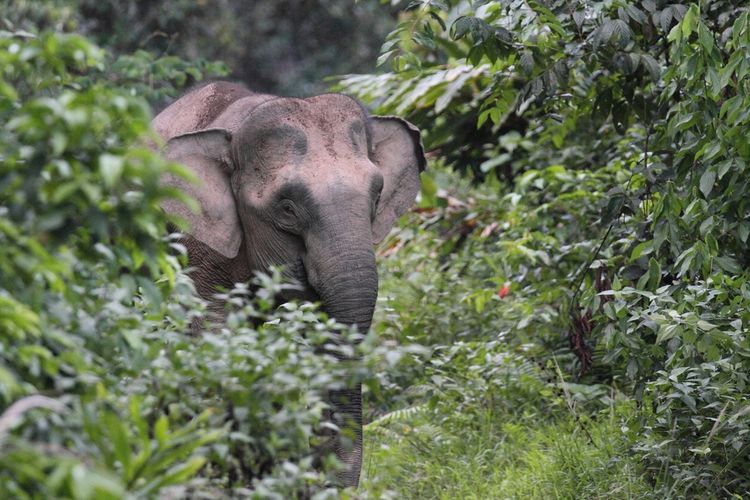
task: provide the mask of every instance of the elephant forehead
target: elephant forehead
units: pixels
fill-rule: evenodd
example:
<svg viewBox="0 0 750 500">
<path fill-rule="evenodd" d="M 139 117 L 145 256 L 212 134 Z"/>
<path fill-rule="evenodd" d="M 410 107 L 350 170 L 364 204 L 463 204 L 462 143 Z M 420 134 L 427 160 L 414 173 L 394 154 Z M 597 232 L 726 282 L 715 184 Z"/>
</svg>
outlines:
<svg viewBox="0 0 750 500">
<path fill-rule="evenodd" d="M 368 150 L 367 117 L 360 105 L 351 98 L 335 94 L 327 94 L 307 99 L 277 98 L 260 105 L 249 115 L 233 139 L 234 157 L 238 166 L 233 177 L 235 189 L 241 189 L 256 200 L 266 199 L 269 193 L 274 192 L 281 186 L 290 182 L 301 182 L 310 186 L 315 195 L 319 195 L 318 191 L 325 183 L 362 182 L 370 176 L 374 168 L 369 159 Z"/>
<path fill-rule="evenodd" d="M 247 118 L 240 131 L 240 141 L 241 147 L 251 153 L 251 157 L 264 152 L 257 150 L 267 149 L 271 153 L 281 154 L 293 147 L 298 155 L 302 157 L 302 152 L 317 156 L 326 155 L 335 159 L 344 154 L 367 154 L 366 116 L 363 110 L 357 102 L 345 96 L 334 94 L 328 94 L 306 99 L 278 98 L 265 103 L 254 110 Z M 269 137 L 275 137 L 280 140 L 268 140 Z"/>
</svg>

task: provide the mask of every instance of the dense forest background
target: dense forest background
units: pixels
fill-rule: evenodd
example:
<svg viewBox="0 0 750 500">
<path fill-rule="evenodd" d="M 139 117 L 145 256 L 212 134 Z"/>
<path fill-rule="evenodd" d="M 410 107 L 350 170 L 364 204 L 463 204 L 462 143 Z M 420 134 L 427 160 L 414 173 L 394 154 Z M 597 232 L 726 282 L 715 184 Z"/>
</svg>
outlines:
<svg viewBox="0 0 750 500">
<path fill-rule="evenodd" d="M 420 0 L 404 2 L 324 0 L 0 1 L 0 340 L 0 493 L 9 498 L 217 497 L 534 498 L 743 498 L 750 490 L 750 201 L 749 197 L 750 11 L 738 1 Z M 225 328 L 193 337 L 185 332 L 205 310 L 184 273 L 184 249 L 166 234 L 160 199 L 181 195 L 159 184 L 162 172 L 181 170 L 146 148 L 152 112 L 203 79 L 238 79 L 259 90 L 304 96 L 332 88 L 359 98 L 375 113 L 403 115 L 422 129 L 429 163 L 417 205 L 379 247 L 380 295 L 373 327 L 359 348 L 362 360 L 348 365 L 318 353 L 337 329 L 313 304 L 272 304 L 282 284 L 278 273 L 258 277 L 254 297 L 244 283 L 226 293 L 232 312 Z M 336 461 L 313 469 L 312 450 L 320 428 L 326 390 L 345 379 L 363 380 L 367 407 L 363 483 L 357 491 L 336 491 L 325 481 Z"/>
</svg>

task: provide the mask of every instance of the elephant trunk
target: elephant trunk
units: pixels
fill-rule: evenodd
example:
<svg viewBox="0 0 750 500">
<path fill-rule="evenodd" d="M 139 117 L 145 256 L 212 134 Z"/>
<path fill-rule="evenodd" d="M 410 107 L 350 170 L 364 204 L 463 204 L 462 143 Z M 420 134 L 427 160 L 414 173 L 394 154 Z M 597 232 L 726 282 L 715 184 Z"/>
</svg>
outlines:
<svg viewBox="0 0 750 500">
<path fill-rule="evenodd" d="M 377 296 L 378 280 L 374 254 L 372 247 L 345 252 L 340 245 L 338 251 L 327 258 L 317 259 L 313 273 L 308 266 L 309 282 L 313 285 L 321 299 L 324 311 L 344 325 L 356 325 L 360 333 L 366 334 L 370 326 Z M 362 457 L 362 406 L 361 383 L 351 384 L 342 389 L 331 391 L 329 395 L 331 421 L 341 429 L 341 435 L 334 438 L 325 448 L 332 448 L 338 458 L 347 468 L 337 474 L 337 480 L 343 487 L 358 485 Z M 347 359 L 344 355 L 336 354 L 343 359 Z"/>
<path fill-rule="evenodd" d="M 370 325 L 377 297 L 378 279 L 374 253 L 371 248 L 355 251 L 344 252 L 318 264 L 319 279 L 315 280 L 310 280 L 321 299 L 323 308 L 328 314 L 339 322 L 346 325 L 356 325 L 361 333 L 366 333 Z"/>
<path fill-rule="evenodd" d="M 363 454 L 362 389 L 361 383 L 355 383 L 344 389 L 330 391 L 329 398 L 331 406 L 330 419 L 341 431 L 342 436 L 336 436 L 330 445 L 336 456 L 346 467 L 342 470 L 337 472 L 336 477 L 338 483 L 343 487 L 358 486 Z"/>
</svg>

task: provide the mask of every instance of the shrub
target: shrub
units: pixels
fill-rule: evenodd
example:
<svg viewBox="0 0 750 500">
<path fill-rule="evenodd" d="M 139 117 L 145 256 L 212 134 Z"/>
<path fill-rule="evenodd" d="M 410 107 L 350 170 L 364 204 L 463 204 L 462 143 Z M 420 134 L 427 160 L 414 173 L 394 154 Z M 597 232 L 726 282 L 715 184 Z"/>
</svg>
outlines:
<svg viewBox="0 0 750 500">
<path fill-rule="evenodd" d="M 191 324 L 202 317 L 204 306 L 183 271 L 184 251 L 166 231 L 167 217 L 159 205 L 165 197 L 186 196 L 158 182 L 164 171 L 180 174 L 184 171 L 146 148 L 150 115 L 146 101 L 109 77 L 120 65 L 110 66 L 105 53 L 82 38 L 74 35 L 5 33 L 0 38 L 0 119 L 5 125 L 0 136 L 0 360 L 0 441 L 0 496 L 17 498 L 116 498 L 129 496 L 236 494 L 269 497 L 330 496 L 325 473 L 338 466 L 331 456 L 321 471 L 312 469 L 315 441 L 322 425 L 323 395 L 348 380 L 363 378 L 383 356 L 366 355 L 362 363 L 341 363 L 320 351 L 329 350 L 340 327 L 308 304 L 274 308 L 273 298 L 280 290 L 279 274 L 257 278 L 253 301 L 246 285 L 226 293 L 232 311 L 227 325 L 191 336 Z"/>
<path fill-rule="evenodd" d="M 392 245 L 404 247 L 408 265 L 393 264 L 413 286 L 407 304 L 399 304 L 385 331 L 398 338 L 396 326 L 437 345 L 475 337 L 486 343 L 501 331 L 514 349 L 524 346 L 544 363 L 552 358 L 585 384 L 607 384 L 630 395 L 643 406 L 631 426 L 639 431 L 637 449 L 654 480 L 667 495 L 738 494 L 747 489 L 747 386 L 746 382 L 748 245 L 747 168 L 747 51 L 750 16 L 746 7 L 733 2 L 681 5 L 658 1 L 617 2 L 475 2 L 459 1 L 415 1 L 382 47 L 381 63 L 390 62 L 390 71 L 377 75 L 348 75 L 339 84 L 383 112 L 403 113 L 427 130 L 426 145 L 435 160 L 486 184 L 473 193 L 456 195 L 455 180 L 425 184 L 422 194 L 423 233 L 404 231 Z M 505 281 L 511 282 L 509 297 L 501 300 L 495 295 Z M 440 259 L 440 265 L 418 261 L 425 254 Z"/>
</svg>

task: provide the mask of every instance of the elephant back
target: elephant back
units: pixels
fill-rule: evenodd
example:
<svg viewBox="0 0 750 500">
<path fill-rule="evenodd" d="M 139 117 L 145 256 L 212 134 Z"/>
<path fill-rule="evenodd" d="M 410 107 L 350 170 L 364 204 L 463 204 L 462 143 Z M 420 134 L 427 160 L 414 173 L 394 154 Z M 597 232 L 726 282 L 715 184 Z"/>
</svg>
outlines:
<svg viewBox="0 0 750 500">
<path fill-rule="evenodd" d="M 233 103 L 243 98 L 255 95 L 253 92 L 240 85 L 228 82 L 211 82 L 186 94 L 171 104 L 156 116 L 152 122 L 153 129 L 166 141 L 174 137 L 187 133 L 207 128 Z"/>
</svg>

